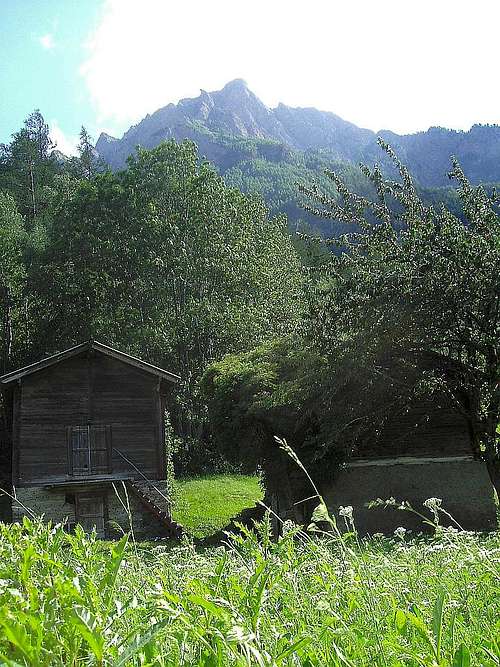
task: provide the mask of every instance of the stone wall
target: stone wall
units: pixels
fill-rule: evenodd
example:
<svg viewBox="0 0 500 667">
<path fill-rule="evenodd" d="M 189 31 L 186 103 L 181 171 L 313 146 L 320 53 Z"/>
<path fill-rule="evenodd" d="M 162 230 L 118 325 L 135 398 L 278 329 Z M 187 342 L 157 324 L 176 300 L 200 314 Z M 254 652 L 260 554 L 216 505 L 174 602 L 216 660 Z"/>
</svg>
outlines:
<svg viewBox="0 0 500 667">
<path fill-rule="evenodd" d="M 67 495 L 65 491 L 54 491 L 39 487 L 17 488 L 15 494 L 18 501 L 12 500 L 12 522 L 21 521 L 23 516 L 31 516 L 30 511 L 37 516 L 43 516 L 46 521 L 51 521 L 54 523 L 58 523 L 66 519 L 70 523 L 75 522 L 75 504 L 66 501 Z"/>
<path fill-rule="evenodd" d="M 353 506 L 356 527 L 361 534 L 392 533 L 399 525 L 415 531 L 426 530 L 422 520 L 408 512 L 390 508 L 367 508 L 365 503 L 378 498 L 385 500 L 393 496 L 398 501 L 408 500 L 416 510 L 430 516 L 430 512 L 421 505 L 427 499 L 433 497 L 442 499 L 442 506 L 465 530 L 488 531 L 497 528 L 496 508 L 493 489 L 485 463 L 467 456 L 441 459 L 405 458 L 386 460 L 353 461 L 340 471 L 330 484 L 323 484 L 322 493 L 329 508 L 337 513 L 339 506 Z M 441 524 L 456 525 L 441 513 Z"/>
<path fill-rule="evenodd" d="M 106 500 L 108 519 L 106 530 L 107 536 L 111 538 L 118 537 L 124 532 L 129 532 L 131 528 L 131 521 L 134 535 L 137 540 L 145 540 L 166 537 L 166 531 L 157 518 L 146 509 L 129 490 L 126 494 L 122 485 L 117 483 L 116 487 L 119 497 L 113 488 L 102 489 L 102 493 L 106 496 Z M 75 494 L 72 490 L 52 489 L 40 487 L 24 487 L 16 490 L 17 502 L 12 500 L 12 521 L 20 521 L 24 515 L 30 516 L 29 510 L 38 516 L 43 516 L 45 520 L 57 523 L 66 520 L 68 524 L 75 523 L 75 503 L 71 496 Z M 154 483 L 165 493 L 167 483 L 163 480 Z"/>
</svg>

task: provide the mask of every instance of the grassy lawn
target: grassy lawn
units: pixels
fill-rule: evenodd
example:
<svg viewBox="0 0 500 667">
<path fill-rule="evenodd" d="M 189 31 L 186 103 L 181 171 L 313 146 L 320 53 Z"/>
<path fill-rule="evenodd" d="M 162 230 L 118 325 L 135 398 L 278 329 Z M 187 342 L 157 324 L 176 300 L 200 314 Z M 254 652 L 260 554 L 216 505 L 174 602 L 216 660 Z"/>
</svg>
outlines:
<svg viewBox="0 0 500 667">
<path fill-rule="evenodd" d="M 224 528 L 232 518 L 239 514 L 243 509 L 254 506 L 257 501 L 262 499 L 263 493 L 257 476 L 220 474 L 186 479 L 175 480 L 174 487 L 175 503 L 173 517 L 178 522 L 194 537 L 201 538 L 209 536 Z"/>
</svg>

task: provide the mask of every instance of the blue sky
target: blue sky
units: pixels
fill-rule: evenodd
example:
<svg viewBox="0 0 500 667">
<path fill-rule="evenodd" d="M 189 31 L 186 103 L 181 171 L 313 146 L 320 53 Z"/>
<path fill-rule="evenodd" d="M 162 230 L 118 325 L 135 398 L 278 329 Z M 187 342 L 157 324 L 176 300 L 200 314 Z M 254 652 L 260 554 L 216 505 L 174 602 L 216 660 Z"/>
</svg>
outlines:
<svg viewBox="0 0 500 667">
<path fill-rule="evenodd" d="M 82 123 L 96 139 L 102 130 L 119 137 L 129 126 L 167 103 L 199 94 L 200 89 L 216 90 L 233 78 L 244 78 L 250 87 L 269 107 L 281 102 L 294 106 L 312 106 L 333 112 L 361 126 L 407 133 L 437 125 L 466 130 L 474 123 L 500 123 L 500 89 L 497 72 L 500 7 L 498 0 L 341 0 L 199 0 L 0 0 L 0 141 L 7 141 L 33 109 L 40 108 L 63 152 L 72 151 Z"/>
<path fill-rule="evenodd" d="M 102 4 L 101 0 L 0 0 L 0 13 L 1 38 L 0 45 L 0 88 L 2 102 L 0 106 L 0 141 L 8 141 L 12 133 L 19 129 L 27 115 L 36 108 L 40 108 L 48 122 L 63 128 L 68 135 L 77 134 L 82 123 L 96 130 L 96 116 L 83 79 L 79 74 L 85 39 L 97 24 Z"/>
</svg>

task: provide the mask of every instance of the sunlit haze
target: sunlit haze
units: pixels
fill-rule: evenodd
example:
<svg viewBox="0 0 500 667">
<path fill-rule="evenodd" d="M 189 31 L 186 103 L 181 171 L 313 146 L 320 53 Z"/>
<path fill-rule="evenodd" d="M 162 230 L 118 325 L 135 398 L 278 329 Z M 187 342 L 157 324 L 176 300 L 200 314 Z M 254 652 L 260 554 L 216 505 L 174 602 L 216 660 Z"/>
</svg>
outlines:
<svg viewBox="0 0 500 667">
<path fill-rule="evenodd" d="M 424 130 L 433 125 L 466 130 L 474 123 L 500 123 L 500 96 L 497 69 L 500 2 L 485 0 L 470 2 L 423 0 L 417 2 L 353 0 L 311 0 L 307 3 L 290 0 L 255 0 L 251 3 L 231 0 L 173 2 L 169 0 L 91 0 L 79 8 L 80 34 L 71 40 L 66 37 L 74 3 L 57 2 L 37 4 L 37 26 L 13 36 L 2 47 L 2 93 L 1 140 L 22 123 L 23 117 L 13 118 L 8 115 L 9 97 L 16 98 L 24 114 L 39 106 L 62 143 L 71 146 L 83 122 L 97 135 L 102 129 L 118 136 L 148 113 L 180 98 L 198 96 L 200 88 L 214 91 L 233 78 L 242 78 L 267 105 L 313 106 L 333 112 L 361 126 L 375 130 L 389 129 L 402 133 Z M 47 111 L 30 86 L 30 64 L 24 49 L 22 62 L 16 62 L 20 40 L 25 40 L 35 58 L 47 58 L 46 85 L 50 90 L 50 67 L 61 67 L 59 61 L 71 56 L 71 68 L 56 83 Z M 0 17 L 11 18 L 22 9 L 12 0 L 8 0 L 0 6 Z M 23 78 L 22 92 L 8 88 L 14 84 L 11 68 Z M 20 25 L 11 19 L 9 31 Z"/>
</svg>

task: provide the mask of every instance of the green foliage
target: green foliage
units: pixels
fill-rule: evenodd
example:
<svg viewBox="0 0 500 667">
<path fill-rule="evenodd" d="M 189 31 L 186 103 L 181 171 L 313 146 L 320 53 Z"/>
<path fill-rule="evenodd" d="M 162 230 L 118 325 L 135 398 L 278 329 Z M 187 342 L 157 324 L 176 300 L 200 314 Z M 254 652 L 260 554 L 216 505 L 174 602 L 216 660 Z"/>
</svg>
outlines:
<svg viewBox="0 0 500 667">
<path fill-rule="evenodd" d="M 197 379 L 209 362 L 229 352 L 246 350 L 271 337 L 296 329 L 300 319 L 302 280 L 300 262 L 281 218 L 270 218 L 262 201 L 229 188 L 211 166 L 200 162 L 194 143 L 165 142 L 153 151 L 140 150 L 122 173 L 101 172 L 94 160 L 87 132 L 82 128 L 80 157 L 67 164 L 65 174 L 55 175 L 51 182 L 50 206 L 30 222 L 29 250 L 23 258 L 26 281 L 25 319 L 30 325 L 29 337 L 13 319 L 13 336 L 22 340 L 26 362 L 93 336 L 179 373 L 183 380 L 173 425 L 178 436 L 199 441 L 203 431 L 204 409 L 197 392 Z M 19 174 L 11 164 L 13 175 Z M 6 239 L 5 252 L 10 252 Z"/>
<path fill-rule="evenodd" d="M 322 192 L 333 198 L 338 196 L 335 186 L 325 173 L 326 170 L 334 171 L 351 191 L 373 199 L 376 195 L 376 190 L 353 158 L 350 162 L 344 155 L 341 159 L 333 149 L 317 148 L 303 151 L 292 149 L 280 142 L 261 138 L 238 137 L 208 128 L 198 121 L 189 123 L 195 141 L 205 148 L 227 184 L 244 192 L 261 196 L 268 206 L 272 215 L 286 213 L 290 230 L 319 234 L 324 237 L 337 237 L 352 230 L 350 223 L 340 219 L 328 223 L 300 207 L 297 198 L 297 187 L 316 183 Z M 433 186 L 427 185 L 430 171 L 428 160 L 419 158 L 417 163 L 419 179 L 417 189 L 423 201 L 428 205 L 444 206 L 460 218 L 462 211 L 459 198 L 455 189 L 443 183 Z M 442 181 L 445 176 L 446 165 L 442 158 L 448 160 L 452 151 L 446 153 L 440 148 L 441 173 L 434 170 L 433 180 Z M 383 174 L 398 175 L 390 159 L 382 159 Z M 371 149 L 367 154 L 376 155 Z"/>
<path fill-rule="evenodd" d="M 57 528 L 26 520 L 23 525 L 0 526 L 0 654 L 3 665 L 51 667 L 86 664 L 124 666 L 230 666 L 289 667 L 293 665 L 345 667 L 465 667 L 469 665 L 496 667 L 500 661 L 499 631 L 500 597 L 498 570 L 500 551 L 498 535 L 484 537 L 447 530 L 428 540 L 375 538 L 362 543 L 329 535 L 314 541 L 287 525 L 280 541 L 270 541 L 269 524 L 261 524 L 258 532 L 235 538 L 229 549 L 216 549 L 199 553 L 189 544 L 173 549 L 160 545 L 133 545 L 125 540 L 111 547 L 79 532 L 72 536 Z"/>
<path fill-rule="evenodd" d="M 410 368 L 398 373 L 398 382 L 388 382 L 385 374 L 372 371 L 380 361 L 379 350 L 370 348 L 371 340 L 360 342 L 356 353 L 332 355 L 328 349 L 322 352 L 320 348 L 319 329 L 317 337 L 310 331 L 301 336 L 273 341 L 246 353 L 230 355 L 208 367 L 201 382 L 203 396 L 208 405 L 209 419 L 215 441 L 230 460 L 241 462 L 251 470 L 259 463 L 279 460 L 274 435 L 279 434 L 289 440 L 317 478 L 330 477 L 337 466 L 351 455 L 354 449 L 362 449 L 365 442 L 373 443 L 387 418 L 403 407 L 410 398 L 427 390 L 419 386 L 418 377 Z M 400 369 L 392 368 L 393 378 Z M 402 392 L 402 382 L 407 389 Z M 314 327 L 314 318 L 309 325 Z"/>
<path fill-rule="evenodd" d="M 80 140 L 77 147 L 78 155 L 70 159 L 66 169 L 76 178 L 90 180 L 99 173 L 106 170 L 105 165 L 96 152 L 94 147 L 92 138 L 83 125 L 79 134 Z"/>
<path fill-rule="evenodd" d="M 193 537 L 202 538 L 207 537 L 226 528 L 230 521 L 245 509 L 252 507 L 263 498 L 263 493 L 259 478 L 254 475 L 228 474 L 220 474 L 174 480 L 173 488 L 174 506 L 173 517 Z"/>
<path fill-rule="evenodd" d="M 484 447 L 489 461 L 498 456 L 496 430 L 500 417 L 500 221 L 498 198 L 481 187 L 472 187 L 455 161 L 452 175 L 458 183 L 463 219 L 459 218 L 443 207 L 426 206 L 419 196 L 408 172 L 387 145 L 381 143 L 399 172 L 400 181 L 387 180 L 378 168 L 363 168 L 378 196 L 373 200 L 352 192 L 336 173 L 328 172 L 341 197 L 333 199 L 315 187 L 301 189 L 315 203 L 308 208 L 317 215 L 355 225 L 360 232 L 347 235 L 340 240 L 346 251 L 321 270 L 310 294 L 311 334 L 321 352 L 332 358 L 356 358 L 373 378 L 383 374 L 403 398 L 416 390 L 440 394 L 468 421 L 478 454 Z"/>
<path fill-rule="evenodd" d="M 56 300 L 71 306 L 79 300 L 78 313 L 85 312 L 85 320 L 98 336 L 104 331 L 122 345 L 138 344 L 129 338 L 131 328 L 142 344 L 147 340 L 149 356 L 163 363 L 174 365 L 185 378 L 196 376 L 208 361 L 231 349 L 246 347 L 266 336 L 267 327 L 280 331 L 293 325 L 300 285 L 299 267 L 281 221 L 268 221 L 263 204 L 226 187 L 209 165 L 198 166 L 195 147 L 188 142 L 180 146 L 171 141 L 150 152 L 142 150 L 127 171 L 116 176 L 105 174 L 79 187 L 72 200 L 64 199 L 56 210 L 51 231 L 49 272 L 70 266 L 78 284 Z M 74 315 L 62 317 L 74 329 Z M 123 318 L 127 319 L 128 331 L 124 331 Z"/>
<path fill-rule="evenodd" d="M 52 194 L 52 185 L 55 177 L 60 171 L 60 167 L 53 154 L 54 145 L 49 136 L 49 128 L 39 110 L 35 110 L 25 121 L 23 128 L 13 135 L 12 143 L 0 145 L 0 190 L 5 190 L 14 197 L 20 212 L 27 220 L 32 221 L 38 216 L 43 214 L 50 202 Z"/>
<path fill-rule="evenodd" d="M 279 339 L 263 345 L 249 352 L 236 355 L 230 355 L 208 367 L 201 381 L 201 389 L 208 406 L 210 422 L 216 441 L 230 460 L 240 461 L 251 470 L 260 460 L 274 458 L 276 450 L 273 436 L 277 433 L 284 434 L 298 446 L 313 449 L 313 458 L 320 455 L 322 444 L 328 440 L 325 436 L 330 424 L 327 419 L 319 420 L 318 415 L 326 416 L 323 392 L 326 372 L 323 358 L 293 339 Z M 329 402 L 334 397 L 326 397 Z"/>
<path fill-rule="evenodd" d="M 25 231 L 23 221 L 11 196 L 0 191 L 0 313 L 2 332 L 2 346 L 0 360 L 0 367 L 4 373 L 13 361 L 18 358 L 22 350 L 22 335 L 25 325 L 22 314 L 23 298 L 26 279 L 25 254 L 27 243 L 27 235 Z"/>
<path fill-rule="evenodd" d="M 330 195 L 335 197 L 335 189 L 323 172 L 328 167 L 335 166 L 353 187 L 369 194 L 371 193 L 370 185 L 358 168 L 347 163 L 338 162 L 328 152 L 312 151 L 307 153 L 292 152 L 284 156 L 279 160 L 271 160 L 264 157 L 254 156 L 250 159 L 243 157 L 223 173 L 226 182 L 244 192 L 257 194 L 263 197 L 273 214 L 285 213 L 289 221 L 289 227 L 295 231 L 303 231 L 307 229 L 324 236 L 327 231 L 324 223 L 314 216 L 299 208 L 297 200 L 297 186 L 315 182 Z M 338 236 L 347 231 L 346 225 L 339 221 L 335 225 L 334 234 Z"/>
<path fill-rule="evenodd" d="M 387 421 L 416 403 L 450 407 L 467 418 L 478 455 L 484 452 L 494 477 L 498 446 L 497 425 L 500 420 L 500 317 L 500 218 L 494 193 L 470 185 L 455 162 L 454 175 L 459 182 L 458 198 L 463 209 L 459 218 L 444 207 L 437 208 L 423 204 L 405 168 L 386 147 L 400 173 L 400 182 L 388 181 L 377 167 L 372 171 L 363 167 L 364 176 L 371 185 L 371 197 L 352 192 L 338 173 L 326 172 L 338 191 L 334 197 L 317 186 L 300 190 L 320 206 L 308 206 L 311 213 L 352 227 L 352 233 L 329 243 L 342 251 L 325 257 L 319 254 L 309 263 L 307 293 L 309 308 L 301 335 L 262 346 L 249 353 L 232 355 L 207 369 L 202 384 L 215 437 L 227 454 L 253 465 L 257 461 L 274 457 L 274 435 L 279 434 L 291 441 L 308 467 L 319 462 L 318 473 L 324 472 L 350 454 L 377 439 Z"/>
</svg>

